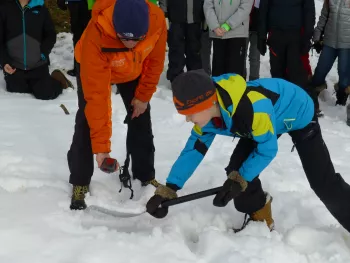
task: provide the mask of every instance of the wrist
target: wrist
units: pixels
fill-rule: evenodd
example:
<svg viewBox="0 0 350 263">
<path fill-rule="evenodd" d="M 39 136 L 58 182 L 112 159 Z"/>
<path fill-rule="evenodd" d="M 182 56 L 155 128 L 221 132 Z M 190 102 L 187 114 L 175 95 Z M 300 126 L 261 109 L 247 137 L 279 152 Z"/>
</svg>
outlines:
<svg viewBox="0 0 350 263">
<path fill-rule="evenodd" d="M 231 27 L 226 23 L 225 23 L 221 25 L 221 28 L 225 29 L 227 31 L 231 30 Z"/>
</svg>

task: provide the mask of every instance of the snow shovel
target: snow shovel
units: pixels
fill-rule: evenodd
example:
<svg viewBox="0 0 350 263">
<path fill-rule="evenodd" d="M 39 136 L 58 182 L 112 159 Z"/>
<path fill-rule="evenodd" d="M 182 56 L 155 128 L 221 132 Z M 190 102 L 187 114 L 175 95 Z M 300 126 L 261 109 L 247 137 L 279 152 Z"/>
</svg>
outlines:
<svg viewBox="0 0 350 263">
<path fill-rule="evenodd" d="M 163 207 L 167 207 L 172 206 L 191 201 L 211 196 L 216 194 L 222 189 L 222 185 L 221 187 L 218 187 L 198 192 L 180 197 L 165 201 L 160 205 Z M 145 208 L 139 211 L 119 211 L 107 209 L 99 206 L 96 206 L 92 205 L 87 208 L 87 210 L 91 210 L 116 217 L 127 218 L 132 217 L 139 216 L 145 213 L 147 213 L 146 212 Z"/>
</svg>

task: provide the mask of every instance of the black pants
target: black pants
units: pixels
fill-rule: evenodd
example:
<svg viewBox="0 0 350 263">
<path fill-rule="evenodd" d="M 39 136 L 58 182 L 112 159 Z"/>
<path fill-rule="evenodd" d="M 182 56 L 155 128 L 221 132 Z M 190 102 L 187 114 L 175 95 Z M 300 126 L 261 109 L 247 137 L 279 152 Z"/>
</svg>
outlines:
<svg viewBox="0 0 350 263">
<path fill-rule="evenodd" d="M 308 79 L 307 72 L 304 67 L 301 58 L 301 33 L 299 30 L 287 31 L 280 31 L 276 30 L 269 33 L 269 37 L 267 42 L 269 46 L 270 50 L 270 64 L 271 70 L 270 70 L 272 78 L 282 78 L 287 80 L 301 87 L 306 90 L 308 90 Z"/>
<path fill-rule="evenodd" d="M 184 67 L 186 66 L 187 71 L 194 70 L 202 68 L 201 53 L 201 36 L 202 32 L 201 23 L 194 23 L 190 24 L 184 23 L 171 23 L 168 33 L 169 59 L 169 64 L 167 74 L 167 79 L 172 82 L 177 76 L 184 72 Z"/>
<path fill-rule="evenodd" d="M 21 93 L 28 93 L 33 94 L 35 98 L 43 100 L 49 100 L 56 99 L 62 92 L 62 88 L 61 83 L 51 77 L 49 73 L 49 69 L 47 65 L 45 65 L 38 68 L 26 71 L 20 69 L 16 69 L 15 73 L 11 75 L 4 72 L 6 84 L 6 88 L 8 92 Z"/>
<path fill-rule="evenodd" d="M 79 1 L 69 1 L 68 4 L 68 8 L 70 13 L 70 17 L 71 31 L 73 35 L 73 42 L 74 48 L 88 24 L 91 18 L 91 10 L 88 10 L 88 5 L 86 0 L 81 0 Z M 76 62 L 74 59 L 74 68 L 76 68 Z"/>
<path fill-rule="evenodd" d="M 315 117 L 314 121 L 304 128 L 300 130 L 293 131 L 289 133 L 298 152 L 301 162 L 309 183 L 311 187 L 316 194 L 325 205 L 330 212 L 344 228 L 350 231 L 350 187 L 343 179 L 340 174 L 335 172 L 327 147 L 322 137 L 321 129 Z M 260 180 L 256 177 L 248 186 L 245 192 L 238 196 L 234 201 L 237 210 L 241 212 L 250 214 L 262 208 L 266 202 L 265 197 Z M 241 165 L 251 152 L 256 146 L 255 141 L 241 138 L 231 157 L 229 166 L 226 168 L 227 172 L 234 170 L 238 170 Z"/>
<path fill-rule="evenodd" d="M 213 50 L 212 73 L 213 76 L 217 76 L 228 73 L 235 73 L 240 75 L 245 78 L 245 57 L 246 52 L 247 38 L 237 38 L 223 39 L 219 39 L 213 38 Z"/>
<path fill-rule="evenodd" d="M 90 131 L 84 111 L 86 104 L 83 93 L 82 85 L 79 74 L 77 76 L 78 94 L 78 104 L 79 108 L 76 115 L 75 126 L 75 130 L 71 147 L 67 154 L 70 173 L 70 178 L 69 182 L 74 185 L 89 185 L 93 174 L 94 166 L 94 161 L 91 144 Z M 154 179 L 155 178 L 154 159 L 154 154 L 155 150 L 153 142 L 152 126 L 149 106 L 145 113 L 128 122 L 127 143 L 127 148 L 131 155 L 133 176 L 143 182 Z M 135 80 L 130 82 L 117 85 L 126 109 L 129 112 L 131 108 L 131 103 L 139 80 Z M 79 73 L 79 63 L 76 71 Z"/>
</svg>

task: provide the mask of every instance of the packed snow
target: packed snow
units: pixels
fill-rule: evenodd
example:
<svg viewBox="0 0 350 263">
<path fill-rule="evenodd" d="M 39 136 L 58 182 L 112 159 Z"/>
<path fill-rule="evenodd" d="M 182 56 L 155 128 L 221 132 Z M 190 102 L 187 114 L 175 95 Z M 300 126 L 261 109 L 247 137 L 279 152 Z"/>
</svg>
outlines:
<svg viewBox="0 0 350 263">
<path fill-rule="evenodd" d="M 0 72 L 0 252 L 0 263 L 98 263 L 168 262 L 229 263 L 341 263 L 350 262 L 350 236 L 330 214 L 309 187 L 296 151 L 291 152 L 292 144 L 288 134 L 279 139 L 279 152 L 276 158 L 261 176 L 264 188 L 274 197 L 272 206 L 276 229 L 270 233 L 264 223 L 250 223 L 244 231 L 234 234 L 231 227 L 240 227 L 243 221 L 243 214 L 237 212 L 232 203 L 224 208 L 213 207 L 211 197 L 170 207 L 168 216 L 162 220 L 156 219 L 143 212 L 146 202 L 152 196 L 154 189 L 151 185 L 142 190 L 140 184 L 134 181 L 135 198 L 129 201 L 130 193 L 126 188 L 119 194 L 120 184 L 117 175 L 106 175 L 96 168 L 91 187 L 91 194 L 86 198 L 88 205 L 97 205 L 142 214 L 131 218 L 116 218 L 89 211 L 69 211 L 71 186 L 68 182 L 69 174 L 66 158 L 73 134 L 75 114 L 77 110 L 77 96 L 75 90 L 69 89 L 55 101 L 38 101 L 30 95 L 10 94 L 5 91 L 5 83 Z M 173 105 L 168 83 L 165 78 L 166 64 L 158 88 L 151 102 L 156 151 L 156 178 L 164 183 L 170 169 L 188 138 L 192 125 L 185 122 L 185 118 L 177 114 Z M 335 64 L 327 80 L 330 88 L 322 94 L 321 106 L 326 116 L 320 120 L 324 138 L 329 149 L 337 171 L 341 173 L 346 181 L 350 182 L 350 128 L 345 124 L 346 116 L 344 107 L 336 106 L 332 86 L 337 80 L 337 69 Z M 178 195 L 183 195 L 222 185 L 226 177 L 224 169 L 237 142 L 227 138 L 217 136 L 204 161 Z M 125 157 L 125 145 L 126 127 L 123 122 L 126 113 L 120 96 L 113 94 L 113 119 L 112 156 L 123 162 Z M 72 36 L 68 34 L 59 34 L 57 43 L 51 55 L 51 69 L 71 69 L 73 59 Z M 262 57 L 261 77 L 270 77 L 268 56 Z M 315 52 L 311 59 L 313 70 L 317 64 L 318 56 Z M 65 115 L 60 104 L 66 105 L 71 115 Z M 317 12 L 320 13 L 321 1 L 317 1 Z"/>
</svg>

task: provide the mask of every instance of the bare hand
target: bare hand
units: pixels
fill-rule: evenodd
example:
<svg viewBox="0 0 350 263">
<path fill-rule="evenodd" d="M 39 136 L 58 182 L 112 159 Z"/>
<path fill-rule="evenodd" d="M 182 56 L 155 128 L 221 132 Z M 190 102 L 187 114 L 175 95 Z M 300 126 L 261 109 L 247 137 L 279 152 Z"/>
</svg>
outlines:
<svg viewBox="0 0 350 263">
<path fill-rule="evenodd" d="M 105 158 L 110 158 L 110 154 L 108 153 L 97 153 L 96 156 L 96 160 L 98 164 L 99 169 L 100 168 Z"/>
<path fill-rule="evenodd" d="M 133 113 L 131 119 L 138 117 L 145 112 L 148 106 L 148 102 L 143 102 L 135 98 L 134 98 L 131 103 L 131 104 L 133 107 Z"/>
<path fill-rule="evenodd" d="M 214 30 L 215 34 L 220 37 L 224 36 L 224 35 L 226 31 L 227 30 L 222 29 L 224 28 L 219 27 L 215 29 Z"/>
<path fill-rule="evenodd" d="M 16 68 L 12 68 L 9 64 L 5 64 L 4 69 L 5 72 L 11 75 L 16 71 Z"/>
</svg>

